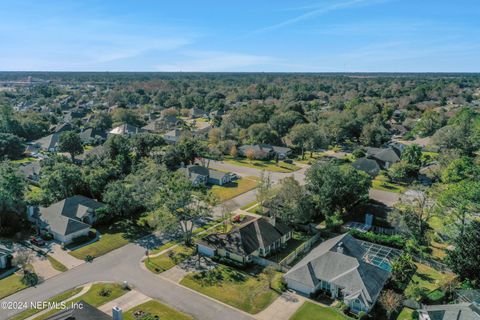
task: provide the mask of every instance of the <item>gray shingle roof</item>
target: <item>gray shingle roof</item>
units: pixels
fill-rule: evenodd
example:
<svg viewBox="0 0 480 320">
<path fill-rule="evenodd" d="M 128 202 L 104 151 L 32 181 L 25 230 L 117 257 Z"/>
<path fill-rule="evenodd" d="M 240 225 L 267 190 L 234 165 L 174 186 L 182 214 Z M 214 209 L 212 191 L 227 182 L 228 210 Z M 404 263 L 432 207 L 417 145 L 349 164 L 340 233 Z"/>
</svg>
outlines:
<svg viewBox="0 0 480 320">
<path fill-rule="evenodd" d="M 76 195 L 53 204 L 46 208 L 40 208 L 39 212 L 41 220 L 45 223 L 49 225 L 51 230 L 62 235 L 67 235 L 78 231 L 84 229 L 90 228 L 91 226 L 81 221 L 92 211 L 101 208 L 104 204 L 80 195 Z"/>
<path fill-rule="evenodd" d="M 322 243 L 314 249 L 288 272 L 286 273 L 284 277 L 314 288 L 320 279 L 337 285 L 344 289 L 344 294 L 346 298 L 360 297 L 366 304 L 371 306 L 376 300 L 389 276 L 389 272 L 362 260 L 365 250 L 357 240 L 347 233 L 330 239 Z M 336 251 L 340 245 L 343 251 Z"/>
<path fill-rule="evenodd" d="M 200 241 L 210 246 L 217 248 L 221 248 L 233 253 L 243 256 L 249 255 L 261 247 L 268 247 L 278 240 L 284 235 L 290 231 L 289 227 L 279 222 L 276 222 L 274 227 L 266 218 L 260 218 L 253 220 L 242 226 L 236 228 L 227 234 L 214 234 L 206 236 Z"/>
<path fill-rule="evenodd" d="M 54 133 L 52 134 L 41 138 L 35 141 L 34 140 L 34 145 L 38 145 L 41 149 L 46 150 L 48 150 L 56 147 L 60 138 L 61 133 Z"/>
<path fill-rule="evenodd" d="M 472 303 L 460 303 L 462 304 L 440 305 L 425 306 L 422 311 L 428 313 L 431 320 L 480 320 L 480 308 L 478 304 Z"/>
<path fill-rule="evenodd" d="M 45 319 L 47 320 L 109 320 L 113 319 L 112 317 L 103 312 L 87 303 L 83 301 L 77 303 L 77 308 L 70 308 L 62 310 Z M 79 307 L 81 304 L 81 308 Z"/>
<path fill-rule="evenodd" d="M 361 157 L 351 164 L 355 169 L 363 171 L 372 176 L 374 176 L 378 175 L 381 169 L 380 166 L 376 160 L 365 157 Z"/>
</svg>

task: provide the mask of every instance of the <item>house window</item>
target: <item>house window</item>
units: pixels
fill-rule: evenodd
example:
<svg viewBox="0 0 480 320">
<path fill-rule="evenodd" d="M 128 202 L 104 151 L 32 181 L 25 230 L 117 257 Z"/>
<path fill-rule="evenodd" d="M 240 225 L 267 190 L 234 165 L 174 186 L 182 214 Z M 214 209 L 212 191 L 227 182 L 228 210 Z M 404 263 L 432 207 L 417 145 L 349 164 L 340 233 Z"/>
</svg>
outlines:
<svg viewBox="0 0 480 320">
<path fill-rule="evenodd" d="M 327 291 L 329 291 L 331 287 L 330 283 L 325 281 L 322 281 L 321 287 L 323 287 L 321 288 Z"/>
</svg>

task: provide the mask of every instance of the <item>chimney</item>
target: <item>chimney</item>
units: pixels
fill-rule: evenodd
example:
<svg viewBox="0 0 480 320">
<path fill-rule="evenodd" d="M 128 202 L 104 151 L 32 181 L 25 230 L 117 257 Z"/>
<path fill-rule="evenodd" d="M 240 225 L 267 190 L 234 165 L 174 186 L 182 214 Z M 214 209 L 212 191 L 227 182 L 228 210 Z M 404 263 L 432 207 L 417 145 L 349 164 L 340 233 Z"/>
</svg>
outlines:
<svg viewBox="0 0 480 320">
<path fill-rule="evenodd" d="M 120 307 L 116 306 L 112 308 L 112 312 L 113 320 L 123 320 L 123 318 L 122 309 Z"/>
<path fill-rule="evenodd" d="M 337 246 L 336 252 L 337 251 L 339 253 L 343 254 L 344 249 L 343 248 L 343 242 L 339 242 Z"/>
</svg>

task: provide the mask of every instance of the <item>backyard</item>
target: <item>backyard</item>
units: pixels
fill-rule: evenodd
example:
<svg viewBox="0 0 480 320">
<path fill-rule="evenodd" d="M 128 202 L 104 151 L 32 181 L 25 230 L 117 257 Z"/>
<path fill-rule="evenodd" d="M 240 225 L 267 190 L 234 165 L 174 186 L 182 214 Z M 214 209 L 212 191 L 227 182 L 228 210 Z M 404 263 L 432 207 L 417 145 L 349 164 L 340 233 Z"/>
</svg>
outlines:
<svg viewBox="0 0 480 320">
<path fill-rule="evenodd" d="M 290 320 L 344 320 L 351 319 L 341 313 L 335 309 L 330 307 L 323 306 L 307 301 L 294 313 Z"/>
<path fill-rule="evenodd" d="M 185 286 L 249 313 L 255 314 L 263 310 L 275 300 L 281 293 L 280 289 L 281 283 L 281 273 L 277 272 L 274 278 L 272 288 L 269 287 L 269 282 L 265 274 L 257 270 L 252 274 L 219 264 L 215 269 L 202 273 L 195 273 L 187 275 L 180 283 Z"/>
<path fill-rule="evenodd" d="M 405 191 L 406 187 L 399 184 L 393 183 L 389 181 L 389 178 L 384 175 L 380 174 L 372 180 L 372 188 L 378 190 L 392 192 L 397 193 L 401 193 Z"/>
<path fill-rule="evenodd" d="M 291 239 L 287 241 L 286 246 L 286 247 L 268 257 L 269 260 L 279 263 L 281 261 L 294 251 L 302 244 L 309 239 L 309 236 L 303 232 L 298 231 L 294 231 Z"/>
<path fill-rule="evenodd" d="M 405 294 L 408 298 L 418 299 L 422 296 L 426 296 L 429 300 L 433 302 L 441 300 L 443 297 L 443 293 L 439 289 L 443 280 L 444 281 L 452 278 L 455 276 L 453 274 L 443 273 L 432 268 L 424 264 L 416 263 L 417 269 L 415 273 L 412 277 L 410 281 L 405 290 Z"/>
<path fill-rule="evenodd" d="M 396 320 L 415 320 L 419 318 L 416 315 L 416 314 L 415 310 L 405 307 L 404 307 L 399 314 Z"/>
<path fill-rule="evenodd" d="M 239 158 L 225 157 L 223 161 L 234 165 L 247 167 L 274 172 L 290 173 L 291 172 L 296 171 L 301 168 L 293 164 L 289 164 L 282 161 L 280 161 L 277 163 L 273 160 L 253 160 L 243 159 Z"/>
<path fill-rule="evenodd" d="M 256 188 L 258 183 L 258 178 L 254 177 L 245 177 L 228 183 L 222 186 L 214 185 L 211 189 L 213 193 L 219 200 L 221 202 L 231 199 L 239 195 L 249 191 Z"/>
<path fill-rule="evenodd" d="M 127 311 L 124 315 L 124 320 L 135 320 L 139 318 L 133 314 L 143 313 L 145 318 L 148 314 L 153 320 L 156 315 L 158 319 L 167 320 L 189 320 L 193 318 L 185 314 L 167 306 L 155 300 L 151 300 L 135 307 Z"/>
</svg>

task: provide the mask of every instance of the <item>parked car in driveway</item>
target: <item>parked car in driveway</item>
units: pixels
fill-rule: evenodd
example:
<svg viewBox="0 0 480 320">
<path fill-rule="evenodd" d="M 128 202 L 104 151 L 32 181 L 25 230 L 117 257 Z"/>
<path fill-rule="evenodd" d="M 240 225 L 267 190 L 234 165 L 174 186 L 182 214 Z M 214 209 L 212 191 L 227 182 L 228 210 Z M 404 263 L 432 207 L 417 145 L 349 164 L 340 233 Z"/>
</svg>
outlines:
<svg viewBox="0 0 480 320">
<path fill-rule="evenodd" d="M 231 180 L 235 180 L 239 179 L 239 177 L 236 173 L 230 173 L 229 176 L 230 174 L 230 178 Z"/>
<path fill-rule="evenodd" d="M 32 236 L 30 239 L 30 243 L 36 246 L 43 246 L 45 245 L 45 241 L 41 238 L 40 237 L 36 237 Z"/>
</svg>

